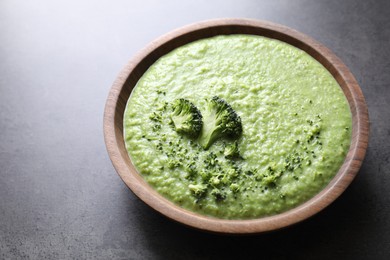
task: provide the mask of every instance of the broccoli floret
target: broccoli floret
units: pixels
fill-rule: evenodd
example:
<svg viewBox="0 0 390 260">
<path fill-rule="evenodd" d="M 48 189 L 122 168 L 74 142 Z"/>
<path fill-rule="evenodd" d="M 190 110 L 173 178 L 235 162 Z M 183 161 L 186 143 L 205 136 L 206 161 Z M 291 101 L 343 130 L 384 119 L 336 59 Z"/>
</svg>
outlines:
<svg viewBox="0 0 390 260">
<path fill-rule="evenodd" d="M 182 98 L 180 99 L 176 99 L 172 104 L 173 111 L 170 116 L 173 122 L 175 129 L 178 133 L 184 133 L 190 135 L 188 136 L 197 137 L 201 131 L 202 125 L 202 116 L 200 112 L 194 104 L 187 100 Z"/>
<path fill-rule="evenodd" d="M 235 142 L 225 147 L 224 152 L 224 156 L 229 159 L 240 158 L 241 158 L 240 153 L 239 155 L 238 143 L 236 140 Z"/>
<path fill-rule="evenodd" d="M 226 137 L 237 138 L 241 135 L 242 131 L 242 126 L 241 119 L 229 104 L 224 100 L 216 96 L 215 96 L 210 100 L 208 100 L 205 113 L 203 114 L 204 122 L 199 138 L 199 142 L 204 149 L 208 149 L 213 142 L 222 137 Z"/>
</svg>

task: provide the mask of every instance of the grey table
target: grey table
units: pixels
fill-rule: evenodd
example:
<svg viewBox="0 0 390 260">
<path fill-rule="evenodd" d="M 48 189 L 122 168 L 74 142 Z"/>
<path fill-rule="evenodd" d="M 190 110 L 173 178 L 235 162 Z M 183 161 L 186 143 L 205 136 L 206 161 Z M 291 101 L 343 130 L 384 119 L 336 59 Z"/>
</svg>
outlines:
<svg viewBox="0 0 390 260">
<path fill-rule="evenodd" d="M 249 258 L 360 259 L 390 259 L 390 89 L 390 26 L 390 1 L 231 1 L 43 1 L 1 0 L 0 5 L 0 259 L 111 259 L 184 259 Z M 197 21 L 220 17 L 242 17 L 268 20 L 294 28 L 318 40 L 335 52 L 346 64 L 358 80 L 368 103 L 371 125 L 371 136 L 366 159 L 356 179 L 343 195 L 323 212 L 304 222 L 278 232 L 246 237 L 219 236 L 196 231 L 170 221 L 145 205 L 129 191 L 114 170 L 105 149 L 102 127 L 103 110 L 109 89 L 119 71 L 136 52 L 153 39 L 175 28 Z"/>
</svg>

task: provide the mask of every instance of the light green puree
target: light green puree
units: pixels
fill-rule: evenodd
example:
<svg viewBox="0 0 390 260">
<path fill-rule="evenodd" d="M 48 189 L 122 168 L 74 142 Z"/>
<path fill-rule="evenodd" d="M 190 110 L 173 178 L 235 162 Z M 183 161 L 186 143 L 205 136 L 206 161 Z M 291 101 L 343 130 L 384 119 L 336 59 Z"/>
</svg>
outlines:
<svg viewBox="0 0 390 260">
<path fill-rule="evenodd" d="M 161 194 L 183 208 L 206 215 L 228 219 L 247 219 L 276 214 L 285 211 L 305 202 L 325 187 L 334 176 L 343 162 L 350 145 L 351 133 L 351 115 L 347 101 L 335 79 L 320 63 L 303 51 L 280 41 L 252 35 L 228 35 L 199 40 L 176 49 L 156 61 L 141 78 L 129 98 L 124 117 L 124 134 L 126 146 L 132 161 L 145 180 Z M 177 133 L 170 123 L 171 103 L 174 99 L 185 98 L 192 102 L 201 112 L 205 110 L 206 100 L 218 96 L 228 102 L 241 118 L 243 131 L 238 141 L 241 158 L 228 159 L 223 156 L 224 147 L 233 141 L 225 138 L 219 139 L 207 151 L 199 146 L 196 140 Z M 197 198 L 188 186 L 206 182 L 203 176 L 207 176 L 209 190 L 203 197 Z M 215 188 L 223 192 L 224 198 L 216 198 L 210 191 Z M 155 120 L 154 114 L 162 117 L 162 123 Z M 192 173 L 187 172 L 190 164 Z"/>
</svg>

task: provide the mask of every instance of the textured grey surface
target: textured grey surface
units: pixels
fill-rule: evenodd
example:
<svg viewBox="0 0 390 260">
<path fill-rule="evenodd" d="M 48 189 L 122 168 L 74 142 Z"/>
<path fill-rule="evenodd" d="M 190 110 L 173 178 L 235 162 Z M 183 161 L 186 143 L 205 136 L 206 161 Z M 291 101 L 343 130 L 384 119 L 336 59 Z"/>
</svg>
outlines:
<svg viewBox="0 0 390 260">
<path fill-rule="evenodd" d="M 210 1 L 27 1 L 1 0 L 0 5 L 0 259 L 110 259 L 204 259 L 249 257 L 258 258 L 355 259 L 390 259 L 390 89 L 390 34 L 389 1 Z M 110 86 L 120 70 L 132 55 L 156 37 L 173 29 L 196 21 L 219 17 L 243 17 L 267 20 L 289 26 L 311 36 L 331 49 L 345 62 L 359 82 L 368 103 L 371 123 L 371 136 L 367 156 L 359 175 L 343 195 L 327 209 L 305 222 L 278 232 L 248 237 L 233 237 L 213 235 L 189 229 L 166 219 L 147 207 L 131 193 L 117 175 L 106 153 L 102 131 L 103 108 Z"/>
</svg>

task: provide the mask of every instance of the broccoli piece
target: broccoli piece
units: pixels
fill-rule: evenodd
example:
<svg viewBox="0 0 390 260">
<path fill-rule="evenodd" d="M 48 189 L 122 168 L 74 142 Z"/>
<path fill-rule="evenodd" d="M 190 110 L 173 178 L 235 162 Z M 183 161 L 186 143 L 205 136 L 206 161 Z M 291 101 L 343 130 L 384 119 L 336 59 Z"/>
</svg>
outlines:
<svg viewBox="0 0 390 260">
<path fill-rule="evenodd" d="M 181 163 L 175 159 L 168 159 L 167 164 L 169 169 L 173 169 L 178 167 L 181 166 Z"/>
<path fill-rule="evenodd" d="M 230 189 L 234 192 L 236 193 L 237 192 L 240 190 L 240 186 L 236 183 L 232 183 L 230 186 Z"/>
<path fill-rule="evenodd" d="M 210 153 L 204 161 L 205 167 L 205 168 L 210 169 L 208 168 L 212 168 L 218 163 L 218 159 L 216 154 L 212 152 L 210 152 Z"/>
<path fill-rule="evenodd" d="M 161 114 L 154 112 L 148 117 L 151 119 L 151 120 L 156 122 L 161 123 L 162 119 L 162 118 Z"/>
<path fill-rule="evenodd" d="M 188 136 L 197 137 L 201 131 L 202 125 L 202 116 L 200 112 L 194 104 L 187 100 L 182 98 L 180 99 L 176 99 L 172 104 L 173 111 L 170 116 L 174 124 L 175 130 L 179 133 L 184 133 L 190 135 Z"/>
<path fill-rule="evenodd" d="M 258 176 L 261 181 L 262 184 L 266 186 L 275 187 L 278 179 L 282 174 L 282 172 L 278 171 L 276 171 L 275 167 L 271 166 L 269 166 L 266 172 Z"/>
<path fill-rule="evenodd" d="M 209 171 L 208 171 L 203 170 L 199 172 L 199 174 L 202 180 L 205 182 L 209 181 L 212 176 L 211 175 Z"/>
<path fill-rule="evenodd" d="M 236 140 L 235 142 L 225 147 L 224 154 L 225 157 L 229 159 L 240 158 L 241 158 L 240 153 L 239 155 L 238 143 Z"/>
<path fill-rule="evenodd" d="M 206 192 L 207 190 L 207 186 L 202 184 L 190 184 L 188 187 L 191 191 L 194 196 L 198 198 L 202 197 Z"/>
<path fill-rule="evenodd" d="M 212 186 L 219 186 L 220 182 L 221 184 L 221 179 L 220 181 L 218 174 L 217 176 L 214 176 L 210 178 L 209 182 L 210 182 Z"/>
<path fill-rule="evenodd" d="M 241 119 L 229 104 L 224 100 L 216 96 L 215 95 L 212 99 L 207 102 L 206 110 L 204 114 L 204 123 L 198 140 L 200 144 L 204 149 L 208 149 L 216 140 L 222 137 L 226 137 L 237 138 L 242 134 L 242 128 Z"/>
<path fill-rule="evenodd" d="M 236 169 L 232 168 L 231 168 L 227 170 L 227 175 L 230 177 L 228 178 L 233 178 L 237 177 L 239 173 Z"/>
<path fill-rule="evenodd" d="M 270 175 L 264 174 L 261 183 L 267 186 L 274 186 L 276 185 L 276 181 L 279 176 L 275 175 Z"/>
<path fill-rule="evenodd" d="M 221 201 L 225 199 L 226 199 L 226 194 L 223 190 L 216 188 L 214 188 L 211 192 L 210 194 L 215 197 L 215 198 L 217 201 Z"/>
<path fill-rule="evenodd" d="M 187 174 L 186 178 L 191 179 L 193 179 L 194 176 L 197 175 L 197 170 L 195 162 L 192 162 L 190 163 L 185 166 L 185 171 L 186 169 Z"/>
</svg>

